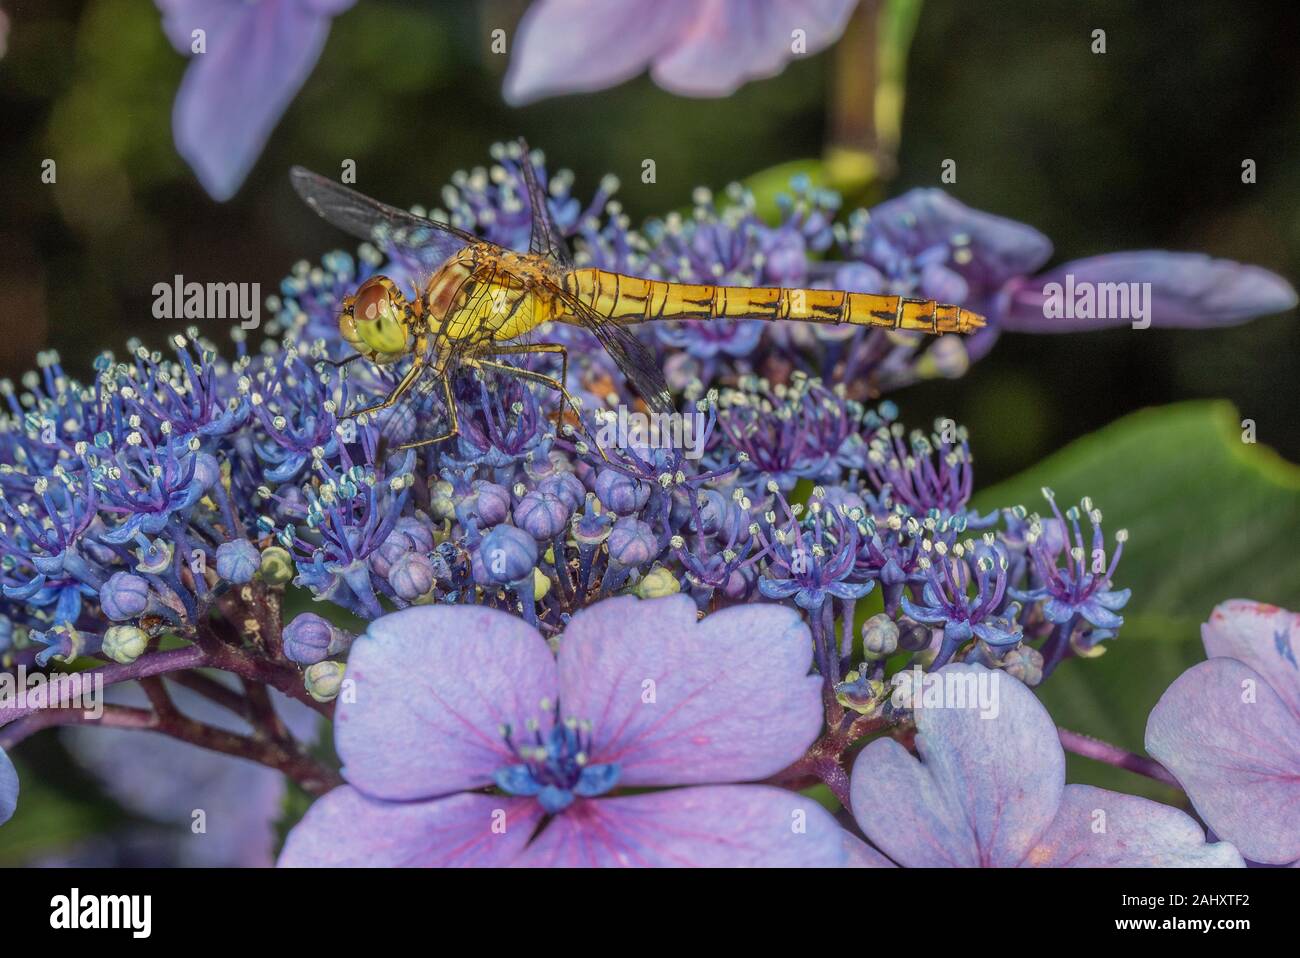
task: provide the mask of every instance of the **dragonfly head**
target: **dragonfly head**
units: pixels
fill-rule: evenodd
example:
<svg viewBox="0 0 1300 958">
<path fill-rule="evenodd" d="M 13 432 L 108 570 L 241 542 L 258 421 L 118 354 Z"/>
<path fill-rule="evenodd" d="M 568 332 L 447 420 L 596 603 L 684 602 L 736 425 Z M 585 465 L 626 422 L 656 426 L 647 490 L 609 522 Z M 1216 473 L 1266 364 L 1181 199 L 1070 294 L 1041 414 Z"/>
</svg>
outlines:
<svg viewBox="0 0 1300 958">
<path fill-rule="evenodd" d="M 410 352 L 413 346 L 414 321 L 410 304 L 396 284 L 386 276 L 376 275 L 361 285 L 353 295 L 344 299 L 339 319 L 340 332 L 344 340 L 360 353 L 373 362 L 381 364 L 391 362 Z"/>
</svg>

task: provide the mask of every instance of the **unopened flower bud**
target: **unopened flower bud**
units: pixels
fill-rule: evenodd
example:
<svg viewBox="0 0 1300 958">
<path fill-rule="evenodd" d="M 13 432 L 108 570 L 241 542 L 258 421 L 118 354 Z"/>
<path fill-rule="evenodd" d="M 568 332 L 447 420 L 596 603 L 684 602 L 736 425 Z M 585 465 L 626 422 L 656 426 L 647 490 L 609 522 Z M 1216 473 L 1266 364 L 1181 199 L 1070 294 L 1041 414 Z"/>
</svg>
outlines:
<svg viewBox="0 0 1300 958">
<path fill-rule="evenodd" d="M 873 658 L 888 657 L 898 649 L 900 631 L 898 625 L 885 613 L 880 613 L 871 617 L 864 622 L 861 630 L 864 654 Z"/>
<path fill-rule="evenodd" d="M 642 599 L 660 598 L 680 593 L 680 584 L 675 576 L 666 568 L 658 566 L 651 570 L 636 583 L 635 594 Z"/>
<path fill-rule="evenodd" d="M 147 580 L 140 576 L 125 572 L 116 572 L 100 588 L 100 601 L 104 614 L 110 619 L 116 621 L 126 621 L 135 618 L 144 613 L 148 606 L 150 586 Z"/>
<path fill-rule="evenodd" d="M 387 577 L 389 583 L 400 598 L 409 601 L 414 601 L 426 595 L 433 589 L 436 579 L 435 564 L 427 554 L 416 552 L 406 552 L 390 568 Z"/>
<path fill-rule="evenodd" d="M 551 587 L 551 579 L 539 569 L 534 568 L 534 601 L 541 601 L 549 591 Z"/>
<path fill-rule="evenodd" d="M 246 584 L 251 581 L 257 572 L 261 563 L 261 557 L 256 547 L 246 539 L 238 539 L 219 544 L 216 554 L 216 570 L 219 578 L 238 585 Z"/>
<path fill-rule="evenodd" d="M 631 516 L 625 516 L 614 523 L 607 542 L 607 546 L 611 560 L 629 568 L 645 563 L 654 557 L 658 550 L 658 540 L 652 528 L 646 523 Z"/>
<path fill-rule="evenodd" d="M 323 661 L 311 665 L 304 674 L 305 688 L 312 698 L 323 703 L 332 701 L 339 695 L 346 668 L 343 663 L 332 661 Z"/>
<path fill-rule="evenodd" d="M 331 656 L 346 652 L 351 646 L 354 637 L 315 613 L 305 612 L 296 616 L 283 630 L 283 641 L 285 654 L 290 660 L 303 665 L 314 665 Z"/>
<path fill-rule="evenodd" d="M 294 565 L 291 557 L 287 550 L 278 546 L 271 546 L 262 551 L 260 569 L 263 580 L 272 586 L 282 586 L 291 581 L 294 575 Z"/>
<path fill-rule="evenodd" d="M 102 641 L 102 653 L 114 661 L 124 665 L 134 663 L 148 648 L 149 636 L 141 629 L 132 625 L 118 625 L 107 628 Z"/>
<path fill-rule="evenodd" d="M 625 516 L 639 512 L 645 506 L 650 494 L 650 488 L 646 483 L 612 468 L 605 468 L 598 473 L 595 482 L 595 492 L 605 509 L 618 515 Z"/>
<path fill-rule="evenodd" d="M 536 542 L 531 535 L 514 526 L 503 524 L 492 529 L 481 541 L 473 557 L 473 569 L 475 581 L 482 585 L 508 585 L 518 582 L 528 576 L 537 564 L 538 553 Z"/>
<path fill-rule="evenodd" d="M 515 507 L 514 516 L 516 525 L 539 541 L 548 541 L 564 532 L 566 528 L 573 511 L 567 500 L 552 492 L 547 492 L 537 489 L 526 494 Z"/>
</svg>

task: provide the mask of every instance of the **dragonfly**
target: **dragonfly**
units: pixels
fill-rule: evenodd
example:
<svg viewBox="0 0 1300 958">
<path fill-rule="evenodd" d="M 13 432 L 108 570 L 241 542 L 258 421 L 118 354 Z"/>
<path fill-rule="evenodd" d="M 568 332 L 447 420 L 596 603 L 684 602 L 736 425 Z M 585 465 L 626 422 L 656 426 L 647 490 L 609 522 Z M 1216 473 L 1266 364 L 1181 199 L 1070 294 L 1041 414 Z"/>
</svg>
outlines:
<svg viewBox="0 0 1300 958">
<path fill-rule="evenodd" d="M 958 306 L 900 296 L 831 290 L 691 284 L 639 277 L 576 264 L 536 176 L 527 144 L 520 138 L 521 169 L 532 221 L 528 253 L 507 249 L 458 228 L 384 204 L 331 179 L 301 167 L 291 169 L 291 184 L 308 206 L 333 226 L 420 265 L 410 298 L 387 275 L 374 274 L 340 303 L 339 330 L 354 354 L 330 364 L 340 366 L 362 359 L 384 367 L 411 358 L 409 367 L 384 399 L 344 415 L 345 419 L 373 415 L 395 406 L 414 389 L 441 389 L 448 422 L 440 434 L 399 444 L 400 450 L 444 442 L 460 434 L 452 378 L 462 369 L 513 376 L 553 390 L 571 408 L 582 422 L 581 407 L 568 390 L 568 350 L 564 344 L 534 340 L 534 332 L 550 323 L 574 324 L 590 332 L 652 413 L 671 414 L 676 410 L 662 371 L 651 351 L 627 328 L 631 325 L 656 321 L 746 319 L 867 327 L 935 334 L 972 332 L 984 325 L 984 317 Z M 559 358 L 558 378 L 502 360 L 547 353 Z"/>
</svg>

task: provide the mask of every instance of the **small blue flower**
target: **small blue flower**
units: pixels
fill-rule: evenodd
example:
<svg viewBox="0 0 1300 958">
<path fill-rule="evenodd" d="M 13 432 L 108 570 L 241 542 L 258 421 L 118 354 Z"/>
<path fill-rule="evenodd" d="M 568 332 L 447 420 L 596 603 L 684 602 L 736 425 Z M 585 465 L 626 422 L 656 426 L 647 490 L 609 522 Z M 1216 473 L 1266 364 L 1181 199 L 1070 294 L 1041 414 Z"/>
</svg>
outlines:
<svg viewBox="0 0 1300 958">
<path fill-rule="evenodd" d="M 1101 523 L 1103 515 L 1086 496 L 1077 507 L 1071 507 L 1062 514 L 1050 489 L 1044 489 L 1043 494 L 1051 506 L 1055 517 L 1034 522 L 1026 535 L 1031 589 L 1010 589 L 1011 596 L 1025 603 L 1038 603 L 1045 618 L 1057 627 L 1044 650 L 1045 671 L 1049 674 L 1070 650 L 1071 642 L 1080 648 L 1090 648 L 1102 639 L 1113 636 L 1124 622 L 1118 613 L 1130 599 L 1131 589 L 1114 589 L 1113 578 L 1128 537 L 1127 530 L 1116 531 L 1114 551 L 1107 556 Z M 1080 516 L 1086 515 L 1091 526 L 1090 546 L 1086 549 Z M 1075 633 L 1080 628 L 1092 635 Z"/>
<path fill-rule="evenodd" d="M 551 815 L 559 814 L 577 798 L 593 798 L 611 791 L 618 783 L 620 767 L 618 763 L 591 764 L 590 724 L 569 718 L 561 720 L 557 701 L 553 726 L 546 734 L 534 723 L 531 729 L 533 742 L 516 743 L 513 739 L 514 730 L 507 726 L 502 731 L 506 744 L 519 762 L 496 770 L 494 778 L 498 786 L 508 794 L 537 798 L 544 810 Z"/>
<path fill-rule="evenodd" d="M 948 663 L 960 647 L 975 637 L 996 649 L 1018 645 L 1024 635 L 1016 620 L 1020 608 L 1014 606 L 1004 611 L 1003 603 L 1006 592 L 1008 563 L 1004 553 L 990 537 L 982 542 L 954 543 L 950 548 L 942 541 L 924 543 L 929 546 L 919 562 L 925 576 L 921 599 L 914 601 L 905 596 L 901 599 L 902 610 L 914 621 L 944 629 L 942 645 L 931 667 L 937 669 Z M 974 595 L 967 595 L 973 578 L 975 587 Z"/>
<path fill-rule="evenodd" d="M 793 598 L 798 607 L 818 613 L 829 598 L 856 600 L 870 592 L 875 583 L 871 581 L 853 581 L 859 533 L 854 522 L 824 508 L 819 490 L 815 489 L 807 521 L 799 521 L 800 507 L 789 506 L 776 483 L 772 482 L 769 487 L 782 509 L 784 521 L 779 523 L 776 511 L 766 513 L 764 526 L 756 526 L 754 534 L 763 546 L 767 563 L 758 580 L 759 591 L 767 598 L 779 600 Z"/>
</svg>

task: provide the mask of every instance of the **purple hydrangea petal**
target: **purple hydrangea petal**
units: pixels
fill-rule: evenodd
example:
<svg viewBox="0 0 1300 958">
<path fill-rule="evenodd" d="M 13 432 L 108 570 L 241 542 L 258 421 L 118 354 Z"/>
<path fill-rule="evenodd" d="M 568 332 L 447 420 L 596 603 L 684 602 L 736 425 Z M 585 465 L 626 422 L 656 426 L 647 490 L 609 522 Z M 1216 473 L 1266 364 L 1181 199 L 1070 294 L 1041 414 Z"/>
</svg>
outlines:
<svg viewBox="0 0 1300 958">
<path fill-rule="evenodd" d="M 528 719 L 537 719 L 546 731 L 552 716 L 538 706 L 543 698 L 554 700 L 557 688 L 555 659 L 543 638 L 523 620 L 501 611 L 465 606 L 420 606 L 377 618 L 353 645 L 346 678 L 355 681 L 354 696 L 341 696 L 335 716 L 335 740 L 347 780 L 373 797 L 397 800 L 424 798 L 491 785 L 496 769 L 516 762 L 499 732 L 504 724 L 521 731 Z"/>
<path fill-rule="evenodd" d="M 516 34 L 515 47 L 505 81 L 504 95 L 507 102 L 519 105 L 552 95 L 599 90 L 624 82 L 642 72 L 658 52 L 670 44 L 690 17 L 693 4 L 684 0 L 667 0 L 649 5 L 641 0 L 611 0 L 595 7 L 583 0 L 536 0 L 525 12 Z"/>
<path fill-rule="evenodd" d="M 517 862 L 524 867 L 841 867 L 849 858 L 842 829 L 822 806 L 807 796 L 773 787 L 749 785 L 682 788 L 622 797 L 580 801 L 550 822 Z"/>
<path fill-rule="evenodd" d="M 1106 629 L 1118 629 L 1123 623 L 1123 618 L 1106 608 L 1104 603 L 1093 598 L 1079 606 L 1078 611 L 1081 616 L 1094 626 Z"/>
<path fill-rule="evenodd" d="M 238 0 L 220 2 L 164 4 L 165 28 L 175 47 L 189 55 L 192 29 L 206 30 L 206 52 L 193 56 L 177 95 L 172 114 L 176 146 L 213 199 L 226 200 L 237 191 L 281 116 L 314 67 L 329 32 L 331 4 L 322 10 L 296 0 L 266 0 L 253 4 Z"/>
<path fill-rule="evenodd" d="M 1247 859 L 1275 865 L 1300 859 L 1300 730 L 1300 721 L 1262 675 L 1236 659 L 1214 658 L 1186 670 L 1166 691 L 1149 716 L 1145 742 L 1147 750 L 1176 776 L 1204 821 L 1217 835 L 1236 846 Z"/>
<path fill-rule="evenodd" d="M 1107 610 L 1117 611 L 1123 608 L 1130 599 L 1132 590 L 1128 588 L 1119 590 L 1104 590 L 1096 593 L 1093 600 Z"/>
<path fill-rule="evenodd" d="M 16 770 L 4 750 L 0 748 L 0 825 L 9 820 L 16 810 L 19 792 L 19 782 Z"/>
<path fill-rule="evenodd" d="M 704 5 L 676 0 L 646 3 L 641 0 L 609 0 L 597 6 L 581 0 L 539 0 L 530 6 L 520 25 L 505 88 L 505 100 L 516 105 L 551 95 L 597 90 L 621 83 L 649 67 L 656 82 L 666 89 L 687 96 L 726 96 L 749 80 L 777 75 L 792 56 L 793 30 L 803 30 L 808 55 L 826 47 L 840 35 L 856 0 L 781 0 L 760 4 L 732 0 Z"/>
<path fill-rule="evenodd" d="M 1243 600 L 1232 600 L 1218 605 L 1200 631 L 1208 657 L 1234 658 L 1249 666 L 1265 678 L 1300 722 L 1300 614 L 1269 605 Z"/>
<path fill-rule="evenodd" d="M 374 799 L 349 786 L 338 787 L 314 803 L 288 837 L 277 865 L 284 867 L 498 867 L 509 864 L 519 856 L 542 816 L 536 801 L 497 795 L 464 793 L 426 802 L 397 803 Z"/>
<path fill-rule="evenodd" d="M 757 604 L 729 608 L 698 621 L 695 604 L 686 596 L 676 596 L 642 602 L 628 596 L 607 600 L 575 614 L 562 639 L 559 657 L 561 698 L 566 716 L 592 721 L 592 762 L 620 763 L 620 785 L 663 785 L 749 781 L 768 777 L 798 759 L 822 728 L 820 680 L 809 673 L 813 644 L 799 613 L 786 607 Z"/>
<path fill-rule="evenodd" d="M 846 830 L 843 833 L 843 840 L 848 859 L 845 867 L 868 868 L 897 868 L 894 863 L 851 833 Z"/>
<path fill-rule="evenodd" d="M 871 210 L 871 229 L 897 249 L 922 250 L 931 247 L 944 248 L 957 236 L 969 238 L 970 261 L 951 266 L 972 285 L 984 290 L 994 290 L 1013 277 L 1023 276 L 1037 269 L 1052 255 L 1052 244 L 1046 236 L 1028 225 L 968 207 L 938 188 L 917 188 L 879 205 Z"/>
<path fill-rule="evenodd" d="M 697 5 L 692 21 L 678 36 L 675 43 L 655 59 L 650 72 L 655 82 L 665 89 L 686 96 L 727 96 L 749 81 L 778 75 L 792 57 L 793 31 L 802 29 L 808 55 L 818 52 L 833 43 L 843 31 L 857 0 L 778 0 L 757 4 L 744 0 L 729 0 Z"/>
<path fill-rule="evenodd" d="M 892 738 L 878 739 L 867 746 L 855 762 L 851 783 L 851 802 L 855 818 L 867 837 L 890 858 L 905 866 L 973 867 L 1018 865 L 1054 819 L 1064 787 L 1064 756 L 1053 721 L 1029 689 L 1004 673 L 990 672 L 979 665 L 953 664 L 931 674 L 941 677 L 963 675 L 995 681 L 998 697 L 996 717 L 983 717 L 979 707 L 920 708 L 916 710 L 918 760 Z"/>
<path fill-rule="evenodd" d="M 1015 286 L 1000 321 L 1005 328 L 1025 332 L 1071 332 L 1131 324 L 1133 317 L 1089 318 L 1045 317 L 1046 286 L 1053 282 L 1065 287 L 1067 274 L 1073 276 L 1076 289 L 1080 283 L 1151 283 L 1150 322 L 1159 327 L 1209 327 L 1239 324 L 1255 317 L 1285 311 L 1297 305 L 1296 292 L 1286 280 L 1260 267 L 1198 254 L 1157 251 L 1128 251 L 1072 261 Z"/>
<path fill-rule="evenodd" d="M 77 762 L 100 780 L 112 799 L 133 814 L 168 827 L 167 835 L 176 839 L 167 863 L 205 867 L 266 867 L 274 863 L 275 823 L 282 815 L 286 790 L 284 776 L 270 768 L 234 757 L 198 748 L 164 735 L 143 735 L 132 729 L 82 727 L 65 728 L 60 736 Z M 167 682 L 168 695 L 183 714 L 211 726 L 242 735 L 252 732 L 246 721 L 191 690 Z M 274 708 L 298 740 L 309 746 L 316 740 L 322 720 L 316 712 L 273 691 Z M 109 703 L 144 708 L 149 702 L 142 689 L 135 684 L 114 686 L 105 693 Z M 206 831 L 193 832 L 193 812 L 202 809 Z M 110 836 L 115 843 L 130 843 L 131 835 L 119 832 Z M 217 681 L 227 685 L 226 676 L 217 675 Z"/>
<path fill-rule="evenodd" d="M 1062 802 L 1054 821 L 1025 859 L 1026 866 L 1053 867 L 1245 867 L 1239 852 L 1228 842 L 1207 843 L 1204 830 L 1183 811 L 1147 799 L 1080 784 L 1066 785 Z"/>
</svg>

